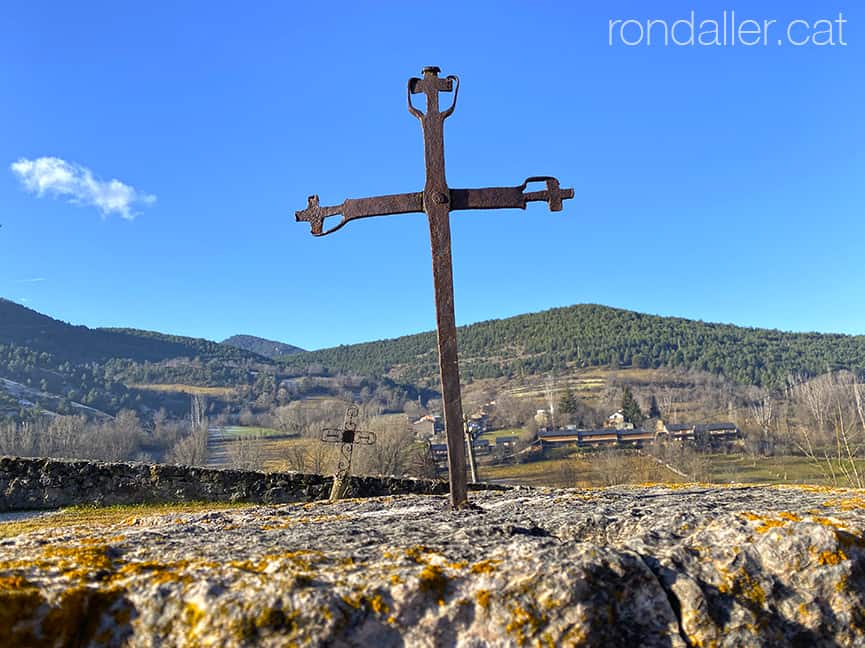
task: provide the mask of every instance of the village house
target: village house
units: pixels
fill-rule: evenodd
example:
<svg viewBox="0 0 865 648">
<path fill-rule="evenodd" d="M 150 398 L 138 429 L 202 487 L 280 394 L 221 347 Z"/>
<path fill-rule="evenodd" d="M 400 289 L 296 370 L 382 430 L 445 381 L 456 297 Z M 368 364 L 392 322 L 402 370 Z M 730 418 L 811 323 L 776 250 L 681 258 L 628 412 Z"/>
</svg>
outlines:
<svg viewBox="0 0 865 648">
<path fill-rule="evenodd" d="M 423 441 L 427 441 L 443 433 L 444 427 L 442 417 L 438 415 L 426 415 L 415 421 L 412 425 L 414 433 L 416 439 Z"/>
<path fill-rule="evenodd" d="M 624 429 L 634 429 L 634 424 L 625 421 L 625 417 L 621 409 L 608 416 L 604 424 L 604 428 L 621 430 Z"/>
</svg>

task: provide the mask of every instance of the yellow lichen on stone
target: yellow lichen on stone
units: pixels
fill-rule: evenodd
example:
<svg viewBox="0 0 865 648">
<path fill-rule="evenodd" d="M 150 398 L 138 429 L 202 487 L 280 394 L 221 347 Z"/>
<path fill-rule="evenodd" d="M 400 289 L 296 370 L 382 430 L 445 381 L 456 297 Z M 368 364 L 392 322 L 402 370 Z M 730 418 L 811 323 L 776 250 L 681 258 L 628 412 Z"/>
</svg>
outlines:
<svg viewBox="0 0 865 648">
<path fill-rule="evenodd" d="M 817 564 L 821 566 L 826 566 L 837 565 L 848 559 L 842 548 L 836 551 L 828 551 L 816 552 L 816 556 L 815 556 Z"/>
<path fill-rule="evenodd" d="M 731 582 L 722 582 L 718 587 L 718 591 L 723 594 L 727 594 L 746 603 L 747 607 L 752 609 L 765 607 L 766 600 L 766 596 L 765 592 L 759 583 L 749 574 L 741 568 L 731 579 Z"/>
<path fill-rule="evenodd" d="M 832 498 L 822 503 L 822 507 L 835 508 L 844 511 L 848 511 L 865 509 L 865 499 L 860 496 L 854 496 L 852 497 L 844 497 Z"/>
<path fill-rule="evenodd" d="M 484 609 L 488 609 L 490 604 L 491 597 L 491 593 L 485 589 L 477 590 L 476 597 L 479 605 Z"/>
<path fill-rule="evenodd" d="M 444 602 L 444 596 L 448 581 L 441 567 L 436 565 L 426 565 L 419 575 L 419 582 L 418 584 L 420 591 L 433 594 L 438 604 L 443 606 Z"/>
<path fill-rule="evenodd" d="M 490 574 L 497 571 L 497 567 L 502 561 L 498 559 L 486 559 L 473 564 L 470 569 L 472 574 Z"/>
<path fill-rule="evenodd" d="M 424 561 L 425 554 L 431 553 L 431 550 L 427 547 L 423 545 L 416 545 L 405 550 L 405 556 L 409 559 L 415 562 L 420 563 Z"/>
<path fill-rule="evenodd" d="M 798 514 L 786 511 L 782 511 L 777 514 L 782 519 L 794 522 L 798 522 L 803 519 Z"/>
<path fill-rule="evenodd" d="M 518 603 L 515 603 L 510 606 L 511 617 L 506 627 L 506 632 L 513 637 L 518 645 L 524 645 L 528 640 L 528 638 L 536 634 L 539 630 L 547 625 L 549 620 L 546 614 L 537 610 L 532 606 L 527 608 Z"/>
<path fill-rule="evenodd" d="M 10 589 L 0 590 L 0 645 L 7 646 L 24 646 L 39 645 L 33 633 L 32 625 L 37 613 L 46 602 L 44 597 L 36 588 L 25 586 L 18 589 Z"/>
<path fill-rule="evenodd" d="M 789 522 L 796 522 L 801 521 L 800 517 L 791 513 L 783 512 L 777 513 L 778 517 L 764 516 L 755 514 L 748 512 L 743 512 L 738 515 L 749 521 L 759 522 L 755 529 L 759 533 L 765 533 L 775 528 L 779 528 L 784 526 Z"/>
<path fill-rule="evenodd" d="M 20 575 L 13 575 L 9 576 L 0 576 L 0 591 L 7 590 L 18 590 L 35 587 L 27 579 Z"/>
<path fill-rule="evenodd" d="M 187 602 L 184 607 L 182 617 L 184 625 L 187 627 L 186 636 L 186 640 L 189 645 L 194 645 L 197 641 L 197 626 L 205 619 L 205 612 L 191 602 Z"/>
<path fill-rule="evenodd" d="M 384 615 L 389 614 L 389 607 L 380 594 L 377 593 L 368 599 L 370 607 L 375 614 L 379 615 Z"/>
<path fill-rule="evenodd" d="M 106 570 L 113 571 L 114 567 L 114 562 L 108 554 L 109 548 L 106 544 L 98 543 L 95 539 L 85 538 L 80 541 L 82 545 L 76 546 L 68 546 L 60 545 L 46 547 L 43 551 L 43 559 L 59 570 L 63 572 L 66 577 L 72 579 L 83 579 L 93 572 Z"/>
</svg>

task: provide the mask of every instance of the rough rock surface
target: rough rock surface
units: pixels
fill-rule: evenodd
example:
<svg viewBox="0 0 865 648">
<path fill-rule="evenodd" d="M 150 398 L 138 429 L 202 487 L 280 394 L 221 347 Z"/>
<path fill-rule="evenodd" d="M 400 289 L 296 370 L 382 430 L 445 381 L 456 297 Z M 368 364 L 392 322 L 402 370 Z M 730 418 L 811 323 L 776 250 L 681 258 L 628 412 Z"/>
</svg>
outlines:
<svg viewBox="0 0 865 648">
<path fill-rule="evenodd" d="M 129 519 L 123 524 L 83 529 L 54 528 L 0 541 L 0 645 L 265 646 L 308 645 L 357 646 L 836 646 L 865 645 L 865 492 L 806 488 L 692 486 L 673 489 L 657 487 L 586 490 L 517 490 L 474 494 L 477 510 L 448 511 L 446 496 L 418 495 L 284 505 Z"/>
</svg>

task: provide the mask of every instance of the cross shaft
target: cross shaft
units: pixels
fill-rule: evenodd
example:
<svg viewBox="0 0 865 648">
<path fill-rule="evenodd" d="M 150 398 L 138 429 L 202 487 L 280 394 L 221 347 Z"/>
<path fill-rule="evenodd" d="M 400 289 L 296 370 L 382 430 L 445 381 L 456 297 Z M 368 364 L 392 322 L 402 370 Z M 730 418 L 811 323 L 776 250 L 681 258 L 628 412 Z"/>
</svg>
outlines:
<svg viewBox="0 0 865 648">
<path fill-rule="evenodd" d="M 423 191 L 349 200 L 337 206 L 320 207 L 318 195 L 309 196 L 307 208 L 296 212 L 296 220 L 310 223 L 313 236 L 321 236 L 333 233 L 352 220 L 374 216 L 426 212 L 429 221 L 436 305 L 438 349 L 448 455 L 451 506 L 461 508 L 468 505 L 466 474 L 466 464 L 454 304 L 449 212 L 453 210 L 516 208 L 525 209 L 528 202 L 547 201 L 551 211 L 561 211 L 563 200 L 573 198 L 573 189 L 560 189 L 558 180 L 548 176 L 530 177 L 519 186 L 475 189 L 449 189 L 445 174 L 443 130 L 444 122 L 455 110 L 460 82 L 456 76 L 439 77 L 439 67 L 425 67 L 422 78 L 413 78 L 408 81 L 407 95 L 409 112 L 420 120 L 424 139 L 426 179 Z M 444 112 L 439 109 L 439 92 L 453 92 L 453 102 Z M 412 95 L 423 93 L 426 97 L 426 112 L 419 111 L 412 103 Z M 338 224 L 325 231 L 324 222 L 328 217 L 342 215 Z M 527 184 L 541 181 L 547 185 L 544 190 L 526 192 Z"/>
</svg>

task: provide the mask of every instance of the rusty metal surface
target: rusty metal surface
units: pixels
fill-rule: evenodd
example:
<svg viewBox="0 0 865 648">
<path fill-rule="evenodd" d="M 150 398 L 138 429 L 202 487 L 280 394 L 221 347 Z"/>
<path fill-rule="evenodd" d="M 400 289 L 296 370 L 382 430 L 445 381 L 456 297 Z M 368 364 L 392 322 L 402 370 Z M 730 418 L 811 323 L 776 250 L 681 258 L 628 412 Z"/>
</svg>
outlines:
<svg viewBox="0 0 865 648">
<path fill-rule="evenodd" d="M 320 207 L 318 195 L 309 196 L 307 208 L 296 212 L 296 221 L 310 223 L 312 235 L 322 236 L 335 232 L 352 220 L 373 216 L 425 212 L 429 221 L 437 320 L 437 333 L 446 435 L 447 439 L 451 505 L 456 509 L 468 505 L 466 475 L 466 452 L 464 440 L 454 304 L 449 213 L 453 210 L 516 208 L 525 209 L 528 202 L 539 201 L 547 202 L 551 211 L 561 211 L 563 200 L 574 198 L 573 188 L 561 189 L 556 178 L 548 176 L 535 176 L 514 187 L 467 189 L 449 189 L 445 175 L 443 128 L 445 120 L 455 111 L 459 88 L 459 79 L 455 76 L 439 77 L 440 69 L 431 65 L 424 68 L 422 77 L 409 79 L 407 86 L 408 111 L 420 120 L 423 134 L 426 172 L 424 190 L 420 192 L 347 200 L 338 206 Z M 454 93 L 449 108 L 440 111 L 439 96 L 441 92 Z M 425 94 L 426 110 L 422 111 L 413 104 L 412 95 Z M 341 221 L 327 230 L 323 227 L 327 218 L 342 215 Z M 352 436 L 353 443 L 343 443 L 343 448 L 348 447 L 348 464 L 350 468 L 351 450 L 358 436 Z M 526 192 L 530 183 L 544 183 L 547 188 Z"/>
<path fill-rule="evenodd" d="M 340 453 L 330 499 L 334 501 L 340 497 L 351 471 L 351 465 L 354 445 L 373 445 L 376 441 L 376 435 L 372 432 L 358 430 L 359 409 L 354 405 L 350 405 L 346 410 L 342 429 L 330 428 L 322 429 L 321 438 L 322 442 L 340 443 Z"/>
</svg>

